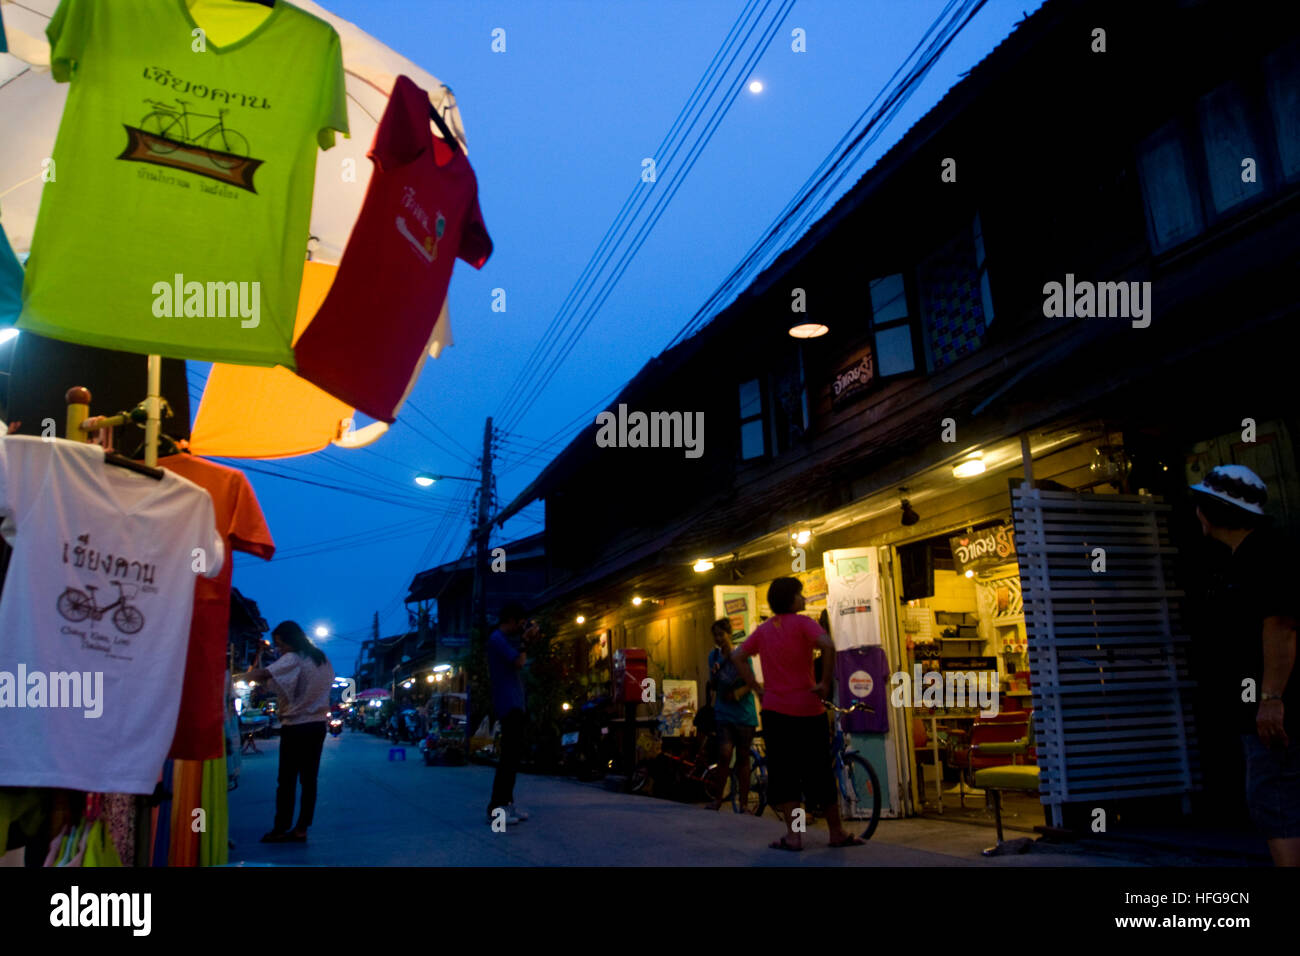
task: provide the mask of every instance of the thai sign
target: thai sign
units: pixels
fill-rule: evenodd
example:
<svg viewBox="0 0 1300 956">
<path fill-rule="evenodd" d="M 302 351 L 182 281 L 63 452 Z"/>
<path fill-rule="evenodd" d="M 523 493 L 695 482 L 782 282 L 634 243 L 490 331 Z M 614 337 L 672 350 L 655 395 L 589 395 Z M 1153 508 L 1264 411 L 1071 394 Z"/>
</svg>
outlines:
<svg viewBox="0 0 1300 956">
<path fill-rule="evenodd" d="M 1014 531 L 1012 527 L 1003 525 L 963 535 L 952 536 L 950 542 L 956 571 L 961 574 L 969 570 L 979 570 L 1005 564 L 1015 556 Z"/>
<path fill-rule="evenodd" d="M 864 393 L 875 379 L 874 360 L 873 353 L 869 350 L 851 365 L 839 371 L 832 382 L 832 407 L 836 409 Z"/>
</svg>

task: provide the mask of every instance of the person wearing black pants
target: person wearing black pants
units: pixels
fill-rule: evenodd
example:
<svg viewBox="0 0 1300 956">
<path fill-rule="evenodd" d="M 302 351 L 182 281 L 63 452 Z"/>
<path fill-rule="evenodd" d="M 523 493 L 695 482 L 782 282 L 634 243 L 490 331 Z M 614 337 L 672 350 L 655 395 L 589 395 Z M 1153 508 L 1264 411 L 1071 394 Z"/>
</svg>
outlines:
<svg viewBox="0 0 1300 956">
<path fill-rule="evenodd" d="M 500 753 L 487 815 L 489 825 L 494 822 L 495 810 L 504 809 L 506 823 L 514 824 L 528 819 L 529 813 L 514 804 L 514 786 L 523 749 L 526 729 L 526 708 L 522 672 L 527 660 L 523 646 L 535 638 L 538 632 L 537 625 L 525 621 L 526 612 L 521 605 L 512 602 L 503 607 L 498 619 L 498 627 L 488 640 L 487 655 L 494 713 L 501 721 Z"/>
<path fill-rule="evenodd" d="M 282 727 L 280 735 L 280 748 L 275 821 L 272 833 L 287 833 L 293 827 L 294 832 L 305 835 L 313 820 L 317 796 L 317 783 L 320 761 L 326 734 L 326 722 L 320 721 Z M 300 780 L 302 792 L 297 825 L 292 826 L 296 792 Z"/>
<path fill-rule="evenodd" d="M 280 656 L 265 668 L 261 667 L 262 650 L 258 652 L 253 668 L 234 679 L 268 683 L 279 693 L 280 739 L 279 766 L 274 827 L 261 840 L 268 843 L 306 843 L 308 829 L 313 821 L 317 795 L 317 780 L 330 704 L 330 691 L 336 674 L 323 652 L 313 645 L 297 623 L 285 620 L 271 632 Z M 299 783 L 302 789 L 302 800 L 297 824 L 291 829 L 296 793 Z"/>
</svg>

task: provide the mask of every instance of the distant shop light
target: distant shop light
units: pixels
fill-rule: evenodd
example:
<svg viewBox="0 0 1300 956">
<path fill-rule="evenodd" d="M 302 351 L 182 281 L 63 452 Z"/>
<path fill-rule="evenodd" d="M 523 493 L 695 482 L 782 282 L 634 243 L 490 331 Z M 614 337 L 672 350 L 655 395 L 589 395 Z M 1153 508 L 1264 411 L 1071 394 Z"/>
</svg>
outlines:
<svg viewBox="0 0 1300 956">
<path fill-rule="evenodd" d="M 426 683 L 433 683 L 435 680 L 435 675 L 431 672 L 426 679 Z"/>
<path fill-rule="evenodd" d="M 701 558 L 694 563 L 693 570 L 698 573 L 704 573 L 713 570 L 714 566 L 713 562 L 703 558 Z"/>
<path fill-rule="evenodd" d="M 634 596 L 632 599 L 632 605 L 639 607 L 643 603 L 643 599 L 639 596 Z"/>
<path fill-rule="evenodd" d="M 585 616 L 580 614 L 574 619 L 578 625 L 582 625 L 586 623 L 586 619 Z"/>
<path fill-rule="evenodd" d="M 986 469 L 985 464 L 981 455 L 977 455 L 959 463 L 953 467 L 953 473 L 956 478 L 964 478 L 973 477 L 984 473 Z"/>
<path fill-rule="evenodd" d="M 802 546 L 808 543 L 812 536 L 811 530 L 807 529 L 802 529 L 791 533 L 791 540 L 797 545 Z"/>
<path fill-rule="evenodd" d="M 965 577 L 969 579 L 974 577 L 975 573 L 973 569 L 969 569 L 964 572 Z"/>
<path fill-rule="evenodd" d="M 788 334 L 792 337 L 803 339 L 809 339 L 823 336 L 829 332 L 828 326 L 818 323 L 799 323 L 790 327 Z"/>
<path fill-rule="evenodd" d="M 568 711 L 572 708 L 569 702 L 565 702 L 561 705 L 563 711 Z"/>
<path fill-rule="evenodd" d="M 448 664 L 442 664 L 436 665 L 433 669 L 434 673 L 440 673 L 448 671 L 452 669 L 452 665 Z"/>
</svg>

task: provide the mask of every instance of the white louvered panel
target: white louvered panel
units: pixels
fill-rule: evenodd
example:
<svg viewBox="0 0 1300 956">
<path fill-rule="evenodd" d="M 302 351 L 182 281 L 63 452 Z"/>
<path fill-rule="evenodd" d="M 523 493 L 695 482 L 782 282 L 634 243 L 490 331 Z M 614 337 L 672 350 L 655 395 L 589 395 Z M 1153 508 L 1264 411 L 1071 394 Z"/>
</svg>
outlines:
<svg viewBox="0 0 1300 956">
<path fill-rule="evenodd" d="M 1188 674 L 1178 601 L 1184 594 L 1175 586 L 1167 522 L 1168 506 L 1150 497 L 1101 495 L 1019 488 L 1012 493 L 1041 779 L 1041 800 L 1051 807 L 1054 825 L 1061 825 L 1064 804 L 1158 795 L 1186 795 L 1199 787 L 1198 753 L 1188 691 L 1194 686 Z M 1105 548 L 1106 572 L 1093 572 L 1094 548 Z"/>
</svg>

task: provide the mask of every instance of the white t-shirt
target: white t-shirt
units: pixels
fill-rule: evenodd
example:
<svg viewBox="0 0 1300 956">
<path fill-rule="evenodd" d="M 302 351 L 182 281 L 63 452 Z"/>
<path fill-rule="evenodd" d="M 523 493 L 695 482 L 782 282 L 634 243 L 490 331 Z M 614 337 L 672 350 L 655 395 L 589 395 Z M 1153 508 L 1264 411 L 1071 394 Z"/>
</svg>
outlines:
<svg viewBox="0 0 1300 956">
<path fill-rule="evenodd" d="M 843 577 L 831 576 L 828 580 L 828 614 L 831 632 L 837 651 L 847 650 L 855 647 L 881 644 L 880 627 L 878 617 L 880 604 L 878 583 L 873 562 L 872 570 Z"/>
<path fill-rule="evenodd" d="M 326 721 L 330 707 L 330 691 L 336 675 L 328 660 L 318 665 L 310 658 L 295 652 L 288 652 L 267 666 L 281 699 L 279 718 L 282 726 Z"/>
<path fill-rule="evenodd" d="M 0 786 L 46 786 L 98 792 L 152 793 L 174 736 L 191 624 L 196 574 L 218 575 L 225 555 L 208 492 L 170 471 L 160 481 L 106 463 L 100 446 L 57 439 L 0 436 L 0 533 L 14 548 L 0 603 Z"/>
</svg>

